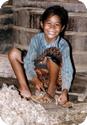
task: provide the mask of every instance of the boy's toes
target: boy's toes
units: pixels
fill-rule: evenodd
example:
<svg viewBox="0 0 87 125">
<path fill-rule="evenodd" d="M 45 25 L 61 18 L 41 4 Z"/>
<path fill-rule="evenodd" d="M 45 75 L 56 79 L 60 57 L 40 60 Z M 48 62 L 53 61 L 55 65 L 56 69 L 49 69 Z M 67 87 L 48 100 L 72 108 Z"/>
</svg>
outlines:
<svg viewBox="0 0 87 125">
<path fill-rule="evenodd" d="M 20 91 L 19 89 L 19 95 L 23 98 L 27 99 L 28 101 L 31 97 L 31 96 L 30 92 L 26 91 Z"/>
</svg>

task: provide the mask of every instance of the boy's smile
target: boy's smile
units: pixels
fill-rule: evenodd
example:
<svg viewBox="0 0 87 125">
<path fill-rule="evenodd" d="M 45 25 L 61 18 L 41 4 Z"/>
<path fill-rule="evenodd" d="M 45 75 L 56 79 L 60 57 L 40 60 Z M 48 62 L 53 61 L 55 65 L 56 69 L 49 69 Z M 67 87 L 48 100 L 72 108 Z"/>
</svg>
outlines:
<svg viewBox="0 0 87 125">
<path fill-rule="evenodd" d="M 57 16 L 56 15 L 52 16 L 48 17 L 48 18 L 44 23 L 43 25 L 42 23 L 42 27 L 45 35 L 45 38 L 47 42 L 51 42 L 55 40 L 62 30 L 63 29 L 61 23 L 60 18 Z"/>
</svg>

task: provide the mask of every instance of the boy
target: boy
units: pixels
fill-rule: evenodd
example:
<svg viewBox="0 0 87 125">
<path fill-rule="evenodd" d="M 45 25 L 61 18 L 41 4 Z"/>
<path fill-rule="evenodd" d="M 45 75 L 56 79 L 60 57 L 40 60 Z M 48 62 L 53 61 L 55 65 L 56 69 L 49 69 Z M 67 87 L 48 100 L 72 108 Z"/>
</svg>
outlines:
<svg viewBox="0 0 87 125">
<path fill-rule="evenodd" d="M 46 92 L 44 96 L 41 99 L 41 101 L 46 102 L 50 102 L 54 100 L 55 92 L 57 88 L 58 85 L 60 84 L 58 78 L 59 80 L 59 74 L 61 74 L 62 85 L 62 92 L 58 99 L 60 104 L 62 105 L 66 103 L 68 100 L 68 92 L 70 88 L 73 77 L 73 69 L 70 57 L 70 49 L 68 44 L 64 38 L 63 37 L 67 24 L 68 20 L 68 16 L 67 12 L 63 7 L 59 6 L 52 6 L 48 8 L 47 8 L 42 15 L 40 21 L 42 32 L 41 32 L 37 34 L 32 38 L 28 48 L 28 51 L 26 55 L 23 59 L 23 62 L 21 58 L 21 54 L 22 52 L 20 50 L 15 48 L 10 51 L 8 56 L 19 83 L 19 90 L 21 95 L 25 98 L 31 98 L 31 92 L 27 85 L 26 75 L 29 81 L 31 80 L 35 87 L 38 91 L 43 91 L 45 90 Z M 43 83 L 43 82 L 44 81 L 39 78 L 46 76 L 46 74 L 48 74 L 47 83 L 44 83 L 47 85 L 47 89 L 46 91 Z M 24 69 L 26 74 L 25 76 L 24 71 Z M 40 58 L 43 57 L 42 59 Z"/>
</svg>

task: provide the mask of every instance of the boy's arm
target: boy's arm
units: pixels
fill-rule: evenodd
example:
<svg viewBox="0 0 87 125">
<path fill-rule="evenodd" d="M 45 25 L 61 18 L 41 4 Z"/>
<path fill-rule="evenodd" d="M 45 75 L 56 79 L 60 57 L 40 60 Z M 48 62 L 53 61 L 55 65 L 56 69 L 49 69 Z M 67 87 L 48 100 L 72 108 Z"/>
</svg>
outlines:
<svg viewBox="0 0 87 125">
<path fill-rule="evenodd" d="M 44 92 L 45 90 L 43 86 L 43 83 L 37 78 L 39 77 L 34 77 L 32 80 L 33 84 L 34 84 L 36 89 L 39 91 L 43 90 Z"/>
<path fill-rule="evenodd" d="M 37 89 L 40 91 L 42 89 L 43 91 L 44 87 L 43 89 L 43 84 L 41 82 L 38 78 L 35 70 L 34 61 L 37 57 L 37 53 L 38 47 L 36 43 L 36 41 L 31 41 L 31 43 L 29 45 L 27 54 L 25 58 L 24 59 L 24 66 L 26 74 L 28 80 L 32 80 L 32 81 L 36 88 Z"/>
<path fill-rule="evenodd" d="M 62 54 L 62 92 L 58 99 L 58 102 L 62 105 L 66 103 L 69 99 L 68 96 L 68 92 L 70 88 L 73 77 L 73 69 L 70 57 L 70 49 L 68 45 L 66 44 L 67 45 L 63 46 L 62 51 L 63 49 Z"/>
<path fill-rule="evenodd" d="M 66 90 L 70 91 L 69 90 L 71 86 L 71 84 L 73 77 L 73 68 L 70 56 L 70 49 L 68 45 L 63 49 L 62 56 L 62 90 L 66 89 Z"/>
<path fill-rule="evenodd" d="M 28 80 L 32 80 L 33 77 L 37 77 L 37 75 L 34 69 L 35 69 L 34 62 L 35 58 L 36 60 L 37 54 L 37 49 L 38 49 L 35 41 L 33 40 L 32 39 L 29 45 L 27 54 L 25 58 L 24 59 L 24 66 L 26 74 Z"/>
</svg>

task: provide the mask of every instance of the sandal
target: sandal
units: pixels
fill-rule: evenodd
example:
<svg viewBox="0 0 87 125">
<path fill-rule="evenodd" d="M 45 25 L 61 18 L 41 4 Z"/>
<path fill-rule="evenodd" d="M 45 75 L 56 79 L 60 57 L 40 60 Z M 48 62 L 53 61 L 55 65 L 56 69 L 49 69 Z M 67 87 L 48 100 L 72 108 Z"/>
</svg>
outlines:
<svg viewBox="0 0 87 125">
<path fill-rule="evenodd" d="M 62 107 L 67 108 L 72 108 L 73 107 L 73 103 L 71 101 L 67 101 L 65 104 L 61 105 Z"/>
<path fill-rule="evenodd" d="M 47 93 L 43 96 L 39 97 L 36 99 L 38 103 L 45 104 L 46 103 L 50 103 L 55 101 L 54 97 L 53 97 L 48 93 Z"/>
<path fill-rule="evenodd" d="M 61 104 L 58 99 L 59 96 L 57 95 L 55 96 L 56 104 L 57 105 L 59 105 L 65 108 L 72 108 L 73 107 L 73 103 L 72 102 L 67 100 L 64 104 Z"/>
<path fill-rule="evenodd" d="M 67 100 L 67 102 L 66 102 L 63 104 L 62 104 L 58 102 L 59 105 L 65 108 L 72 108 L 73 107 L 73 103 L 72 102 Z"/>
<path fill-rule="evenodd" d="M 27 96 L 28 97 L 24 96 L 25 95 L 21 92 L 19 91 L 21 90 L 18 90 L 19 94 L 21 97 L 22 98 L 26 99 L 27 101 L 31 101 L 30 100 L 34 102 L 35 103 L 40 103 L 40 101 L 39 101 L 41 97 L 39 96 L 35 96 L 33 95 L 29 97 Z"/>
<path fill-rule="evenodd" d="M 28 101 L 33 101 L 35 103 L 39 103 L 37 96 L 35 96 L 25 97 L 24 94 L 23 96 L 19 90 L 19 94 L 21 97 L 22 98 L 26 99 Z"/>
</svg>

